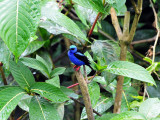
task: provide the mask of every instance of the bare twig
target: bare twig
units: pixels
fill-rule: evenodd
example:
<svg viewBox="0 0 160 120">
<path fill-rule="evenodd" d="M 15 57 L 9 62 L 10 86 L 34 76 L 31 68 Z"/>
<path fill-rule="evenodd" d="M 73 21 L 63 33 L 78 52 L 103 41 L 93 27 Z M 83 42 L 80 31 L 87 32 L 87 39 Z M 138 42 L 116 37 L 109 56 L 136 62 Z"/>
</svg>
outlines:
<svg viewBox="0 0 160 120">
<path fill-rule="evenodd" d="M 157 32 L 156 38 L 154 43 L 153 50 L 152 65 L 154 63 L 155 59 L 155 51 L 158 40 L 160 32 L 160 30 L 158 26 L 157 18 L 157 14 L 153 5 L 152 1 L 150 0 L 150 3 L 152 7 L 153 13 L 154 13 L 156 26 Z"/>
<path fill-rule="evenodd" d="M 144 43 L 151 42 L 155 41 L 157 35 L 151 38 L 142 40 L 134 41 L 130 44 L 132 45 Z"/>
<path fill-rule="evenodd" d="M 139 12 L 137 14 L 137 11 L 134 17 L 134 18 L 130 32 L 128 40 L 129 43 L 131 43 L 135 34 L 136 29 L 139 19 L 141 15 L 142 9 L 143 0 L 138 0 L 138 8 Z"/>
</svg>

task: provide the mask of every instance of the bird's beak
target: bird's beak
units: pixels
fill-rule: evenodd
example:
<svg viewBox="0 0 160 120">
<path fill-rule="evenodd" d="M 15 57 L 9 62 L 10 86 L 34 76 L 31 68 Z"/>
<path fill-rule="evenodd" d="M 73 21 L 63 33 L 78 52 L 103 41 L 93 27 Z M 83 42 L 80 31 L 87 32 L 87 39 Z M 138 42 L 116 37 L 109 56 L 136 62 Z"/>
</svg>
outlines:
<svg viewBox="0 0 160 120">
<path fill-rule="evenodd" d="M 67 49 L 67 51 L 71 50 L 69 49 L 71 48 Z"/>
</svg>

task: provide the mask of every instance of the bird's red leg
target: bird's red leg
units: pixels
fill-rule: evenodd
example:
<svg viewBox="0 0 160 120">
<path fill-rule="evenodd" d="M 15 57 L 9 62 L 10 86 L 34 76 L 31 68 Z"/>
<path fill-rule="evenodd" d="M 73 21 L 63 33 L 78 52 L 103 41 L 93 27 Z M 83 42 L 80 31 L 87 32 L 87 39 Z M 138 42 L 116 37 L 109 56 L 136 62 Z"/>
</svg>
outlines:
<svg viewBox="0 0 160 120">
<path fill-rule="evenodd" d="M 75 70 L 76 71 L 78 71 L 80 68 L 81 67 L 76 65 L 73 67 Z"/>
</svg>

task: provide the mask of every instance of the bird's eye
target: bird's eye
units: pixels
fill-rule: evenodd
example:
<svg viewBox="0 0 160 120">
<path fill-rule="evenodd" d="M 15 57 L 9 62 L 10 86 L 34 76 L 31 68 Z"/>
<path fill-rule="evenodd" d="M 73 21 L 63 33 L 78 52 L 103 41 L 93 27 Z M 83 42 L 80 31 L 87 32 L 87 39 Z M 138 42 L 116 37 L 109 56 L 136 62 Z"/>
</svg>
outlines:
<svg viewBox="0 0 160 120">
<path fill-rule="evenodd" d="M 71 48 L 71 50 L 74 50 L 74 48 Z"/>
</svg>

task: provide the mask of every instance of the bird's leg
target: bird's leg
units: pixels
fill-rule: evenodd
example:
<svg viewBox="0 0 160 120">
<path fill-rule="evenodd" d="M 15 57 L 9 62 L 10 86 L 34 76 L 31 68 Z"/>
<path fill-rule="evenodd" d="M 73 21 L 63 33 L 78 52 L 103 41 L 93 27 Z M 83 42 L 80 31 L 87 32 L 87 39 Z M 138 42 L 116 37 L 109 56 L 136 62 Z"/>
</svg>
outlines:
<svg viewBox="0 0 160 120">
<path fill-rule="evenodd" d="M 81 67 L 76 65 L 73 67 L 75 71 L 78 71 L 80 68 Z"/>
</svg>

